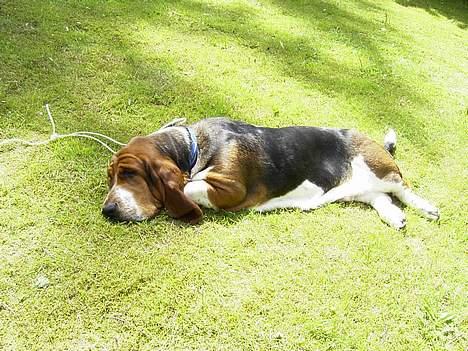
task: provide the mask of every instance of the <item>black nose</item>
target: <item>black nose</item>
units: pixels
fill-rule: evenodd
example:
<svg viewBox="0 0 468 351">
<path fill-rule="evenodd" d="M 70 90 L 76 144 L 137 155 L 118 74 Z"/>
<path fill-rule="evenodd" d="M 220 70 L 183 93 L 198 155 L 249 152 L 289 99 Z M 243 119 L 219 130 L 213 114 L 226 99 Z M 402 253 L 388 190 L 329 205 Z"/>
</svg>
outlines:
<svg viewBox="0 0 468 351">
<path fill-rule="evenodd" d="M 116 203 L 109 203 L 102 208 L 102 214 L 107 217 L 110 218 L 115 218 L 117 213 L 117 209 L 118 207 Z"/>
</svg>

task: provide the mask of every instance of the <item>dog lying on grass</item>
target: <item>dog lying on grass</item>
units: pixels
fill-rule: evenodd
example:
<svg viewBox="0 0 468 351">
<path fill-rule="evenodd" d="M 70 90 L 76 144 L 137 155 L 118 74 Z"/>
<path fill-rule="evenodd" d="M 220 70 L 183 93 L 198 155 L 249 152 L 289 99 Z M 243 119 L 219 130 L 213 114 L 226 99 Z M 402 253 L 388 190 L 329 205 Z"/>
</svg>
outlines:
<svg viewBox="0 0 468 351">
<path fill-rule="evenodd" d="M 302 210 L 312 210 L 336 201 L 357 201 L 369 204 L 376 210 L 383 221 L 397 229 L 403 228 L 407 222 L 401 209 L 392 203 L 391 194 L 408 206 L 415 208 L 428 219 L 435 220 L 439 219 L 439 210 L 428 202 L 417 195 L 409 188 L 392 156 L 396 141 L 396 136 L 393 131 L 387 134 L 384 148 L 356 130 L 308 127 L 264 128 L 224 118 L 207 118 L 189 126 L 179 125 L 175 123 L 147 136 L 132 138 L 130 142 L 114 155 L 108 168 L 109 191 L 101 211 L 107 218 L 123 221 L 140 221 L 154 217 L 165 207 L 170 216 L 192 224 L 199 222 L 203 214 L 200 206 L 231 211 L 252 209 L 263 212 L 281 208 L 298 208 Z"/>
</svg>

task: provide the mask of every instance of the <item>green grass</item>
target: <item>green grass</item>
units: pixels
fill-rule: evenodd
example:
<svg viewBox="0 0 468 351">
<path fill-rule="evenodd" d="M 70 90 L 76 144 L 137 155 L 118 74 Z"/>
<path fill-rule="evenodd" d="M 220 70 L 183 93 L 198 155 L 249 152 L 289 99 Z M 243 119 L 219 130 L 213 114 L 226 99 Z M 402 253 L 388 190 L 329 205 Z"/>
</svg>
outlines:
<svg viewBox="0 0 468 351">
<path fill-rule="evenodd" d="M 432 224 L 407 208 L 408 229 L 399 233 L 384 225 L 372 209 L 359 204 L 336 204 L 308 213 L 287 210 L 264 215 L 248 212 L 237 214 L 207 211 L 203 223 L 190 228 L 163 215 L 152 221 L 135 225 L 110 224 L 99 213 L 106 190 L 105 172 L 110 153 L 92 142 L 68 139 L 43 147 L 3 147 L 0 151 L 0 350 L 465 350 L 467 342 L 466 266 L 467 186 L 468 6 L 465 0 L 241 1 L 22 1 L 0 0 L 0 137 L 47 138 L 49 129 L 43 105 L 49 102 L 60 132 L 83 130 L 99 131 L 124 141 L 135 135 L 149 133 L 176 116 L 186 116 L 190 122 L 209 116 L 223 115 L 265 126 L 320 125 L 357 128 L 381 142 L 386 127 L 393 126 L 399 134 L 398 164 L 419 194 L 441 207 L 442 221 Z M 34 285 L 38 276 L 48 277 L 49 286 L 41 289 Z"/>
</svg>

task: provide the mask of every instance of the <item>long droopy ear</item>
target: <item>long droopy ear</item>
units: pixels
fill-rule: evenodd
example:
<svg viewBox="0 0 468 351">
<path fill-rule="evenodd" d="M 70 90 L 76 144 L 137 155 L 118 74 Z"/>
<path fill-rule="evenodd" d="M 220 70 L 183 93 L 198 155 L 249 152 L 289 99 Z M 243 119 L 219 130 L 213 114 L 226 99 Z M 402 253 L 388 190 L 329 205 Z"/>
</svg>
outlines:
<svg viewBox="0 0 468 351">
<path fill-rule="evenodd" d="M 163 198 L 164 205 L 171 217 L 178 219 L 191 224 L 196 224 L 201 220 L 203 213 L 199 206 L 184 194 L 183 189 L 184 185 L 182 172 L 175 166 L 170 167 L 158 167 L 157 172 L 163 183 L 164 189 L 164 200 Z"/>
</svg>

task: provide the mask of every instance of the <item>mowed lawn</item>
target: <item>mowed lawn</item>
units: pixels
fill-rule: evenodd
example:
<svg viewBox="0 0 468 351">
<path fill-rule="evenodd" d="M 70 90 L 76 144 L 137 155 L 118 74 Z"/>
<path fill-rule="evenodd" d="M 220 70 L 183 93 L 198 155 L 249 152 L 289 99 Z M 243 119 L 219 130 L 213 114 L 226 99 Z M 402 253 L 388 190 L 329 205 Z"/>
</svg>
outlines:
<svg viewBox="0 0 468 351">
<path fill-rule="evenodd" d="M 99 212 L 106 193 L 106 168 L 111 153 L 92 141 L 67 139 L 42 147 L 1 146 L 0 155 L 0 350 L 467 350 L 467 200 L 468 6 L 466 0 L 289 1 L 285 0 L 195 1 L 28 1 L 0 0 L 0 138 L 47 139 L 50 129 L 43 105 L 49 102 L 59 132 L 100 131 L 125 142 L 133 136 L 150 133 L 172 118 L 185 115 L 190 123 L 206 117 L 222 115 L 264 126 L 309 125 L 356 128 L 381 142 L 387 128 L 394 127 L 399 135 L 398 164 L 416 191 L 442 209 L 440 223 L 429 222 L 407 207 L 408 229 L 398 232 L 383 224 L 374 210 L 363 204 L 335 204 L 307 213 L 289 209 L 262 215 L 248 211 L 236 214 L 206 210 L 202 224 L 188 227 L 164 214 L 151 221 L 134 225 L 108 223 Z"/>
</svg>

